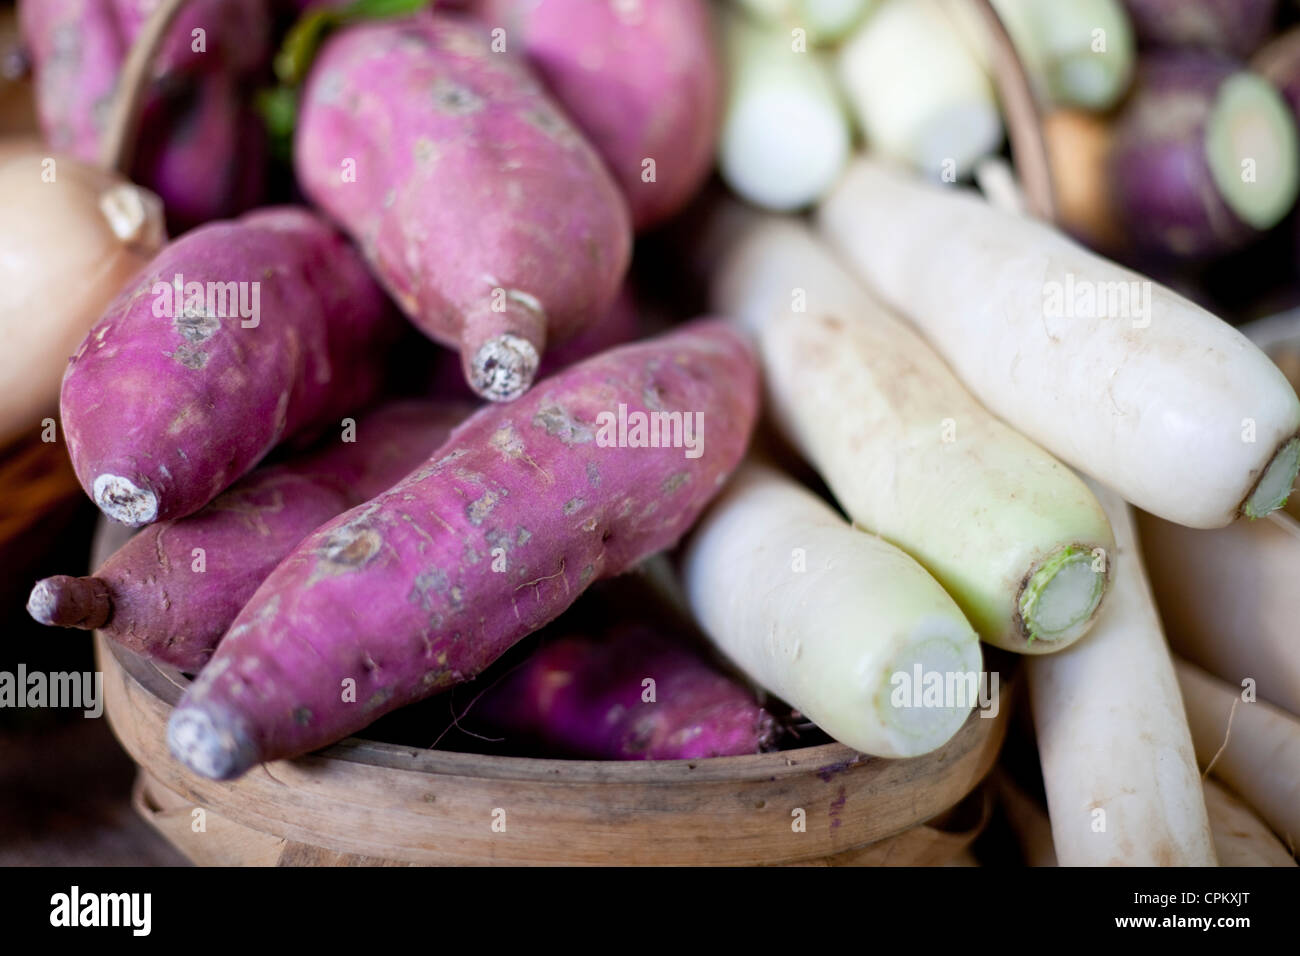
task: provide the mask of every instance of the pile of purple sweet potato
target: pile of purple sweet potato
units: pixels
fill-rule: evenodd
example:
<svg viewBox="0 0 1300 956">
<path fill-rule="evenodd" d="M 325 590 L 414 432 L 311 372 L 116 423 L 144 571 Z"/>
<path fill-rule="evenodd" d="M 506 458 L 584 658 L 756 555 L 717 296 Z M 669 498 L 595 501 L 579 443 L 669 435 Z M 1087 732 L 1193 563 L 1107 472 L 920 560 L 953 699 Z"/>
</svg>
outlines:
<svg viewBox="0 0 1300 956">
<path fill-rule="evenodd" d="M 364 0 L 331 19 L 328 4 L 298 4 L 326 25 L 295 88 L 290 204 L 267 171 L 269 142 L 251 91 L 267 80 L 270 51 L 289 12 L 259 0 L 192 0 L 173 24 L 152 68 L 131 175 L 80 199 L 85 216 L 105 215 L 114 240 L 139 254 L 102 302 L 62 376 L 58 423 L 81 485 L 108 518 L 141 529 L 90 577 L 57 576 L 36 583 L 28 610 L 44 623 L 98 630 L 133 651 L 196 676 L 168 726 L 171 751 L 197 773 L 228 779 L 263 761 L 302 754 L 360 730 L 390 711 L 469 681 L 570 607 L 589 586 L 626 571 L 681 539 L 742 458 L 758 413 L 758 368 L 750 346 L 726 324 L 702 319 L 646 339 L 624 286 L 636 233 L 676 216 L 709 175 L 720 106 L 720 78 L 706 5 L 698 0 L 623 5 L 567 0 L 483 0 L 470 11 Z M 685 625 L 647 626 L 634 606 L 585 627 L 557 629 L 495 676 L 478 703 L 484 724 L 552 753 L 609 758 L 680 758 L 756 752 L 772 744 L 775 723 L 749 689 L 694 644 Z M 47 144 L 65 179 L 99 158 L 124 61 L 143 24 L 140 5 L 122 0 L 38 0 L 19 7 Z M 699 454 L 627 441 L 594 425 L 612 414 L 699 416 L 709 427 Z M 416 345 L 411 325 L 460 359 L 416 358 L 415 389 L 395 384 Z M 156 193 L 175 238 L 142 243 L 143 222 L 157 219 Z M 644 675 L 653 675 L 658 706 L 642 708 Z"/>
</svg>

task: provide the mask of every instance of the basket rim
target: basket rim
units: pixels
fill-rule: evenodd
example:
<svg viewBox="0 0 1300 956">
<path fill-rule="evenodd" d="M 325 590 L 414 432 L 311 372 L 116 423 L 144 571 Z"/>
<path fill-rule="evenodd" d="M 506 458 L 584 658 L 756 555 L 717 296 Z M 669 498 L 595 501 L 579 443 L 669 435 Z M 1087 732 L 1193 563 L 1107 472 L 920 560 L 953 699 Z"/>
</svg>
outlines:
<svg viewBox="0 0 1300 956">
<path fill-rule="evenodd" d="M 468 753 L 417 748 L 352 736 L 304 757 L 432 775 L 505 780 L 674 786 L 686 782 L 777 780 L 784 777 L 801 777 L 814 770 L 829 777 L 851 767 L 886 762 L 887 758 L 867 755 L 839 742 L 757 754 L 676 760 L 600 760 L 522 757 Z M 174 668 L 153 662 L 97 632 L 101 647 L 107 650 L 129 678 L 169 710 L 175 706 L 190 681 Z M 984 734 L 973 732 L 972 723 L 983 720 L 976 708 L 949 741 L 935 751 L 906 760 L 939 765 L 950 759 L 957 748 L 963 751 L 977 745 Z M 1002 678 L 1004 694 L 1014 687 L 1018 661 L 1012 661 L 1012 670 Z M 998 719 L 988 720 L 986 732 L 996 732 Z"/>
</svg>

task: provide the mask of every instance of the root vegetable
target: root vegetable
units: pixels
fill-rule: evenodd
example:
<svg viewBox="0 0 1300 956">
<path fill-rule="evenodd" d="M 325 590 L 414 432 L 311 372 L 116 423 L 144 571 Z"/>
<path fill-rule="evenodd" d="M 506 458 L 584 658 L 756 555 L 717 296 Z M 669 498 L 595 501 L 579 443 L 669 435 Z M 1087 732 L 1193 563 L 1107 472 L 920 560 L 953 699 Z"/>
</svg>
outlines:
<svg viewBox="0 0 1300 956">
<path fill-rule="evenodd" d="M 60 385 L 69 357 L 122 285 L 148 262 L 165 240 L 162 206 L 152 193 L 65 155 L 8 147 L 0 157 L 0 203 L 4 209 L 4 228 L 0 232 L 0 395 L 0 444 L 38 425 L 43 416 L 56 412 Z"/>
<path fill-rule="evenodd" d="M 1044 224 L 999 211 L 972 196 L 922 182 L 864 159 L 857 162 L 820 209 L 819 224 L 875 292 L 910 318 L 987 409 L 1071 465 L 1091 473 L 1143 509 L 1190 527 L 1224 526 L 1240 514 L 1258 518 L 1282 505 L 1300 467 L 1300 401 L 1277 367 L 1239 332 L 1178 295 L 1087 251 Z"/>
<path fill-rule="evenodd" d="M 1269 36 L 1277 12 L 1278 0 L 1123 0 L 1137 34 L 1143 43 L 1159 47 L 1189 47 L 1215 50 L 1241 57 L 1249 55 Z"/>
<path fill-rule="evenodd" d="M 71 460 L 83 487 L 108 517 L 134 527 L 194 513 L 245 473 L 284 438 L 303 437 L 363 405 L 377 394 L 383 374 L 381 357 L 401 325 L 357 254 L 327 222 L 301 208 L 263 209 L 235 221 L 209 224 L 171 243 L 121 291 L 72 357 L 62 385 L 61 412 Z"/>
<path fill-rule="evenodd" d="M 721 69 L 712 33 L 707 0 L 634 0 L 630 2 L 593 3 L 589 0 L 478 0 L 473 12 L 491 26 L 504 25 L 508 47 L 523 50 L 552 93 L 610 167 L 630 207 L 634 226 L 639 230 L 661 223 L 682 208 L 701 185 L 712 164 L 721 103 Z"/>
<path fill-rule="evenodd" d="M 841 40 L 851 32 L 876 5 L 877 0 L 735 0 L 751 15 L 769 25 L 782 27 L 787 30 L 800 29 L 805 31 L 809 41 L 819 44 L 832 44 Z"/>
<path fill-rule="evenodd" d="M 1188 662 L 1176 657 L 1175 662 L 1198 762 L 1236 792 L 1273 830 L 1292 854 L 1300 844 L 1300 721 L 1264 701 L 1245 702 L 1242 688 L 1221 681 Z"/>
<path fill-rule="evenodd" d="M 1148 515 L 1139 515 L 1144 552 L 1154 591 L 1175 652 L 1234 685 L 1248 677 L 1255 681 L 1259 697 L 1300 715 L 1300 658 L 1296 645 L 1296 630 L 1300 615 L 1300 597 L 1295 584 L 1296 567 L 1300 567 L 1300 523 L 1279 512 L 1257 522 L 1242 522 L 1211 532 L 1190 530 Z"/>
<path fill-rule="evenodd" d="M 148 103 L 141 118 L 141 127 L 152 132 L 136 145 L 133 167 L 135 178 L 152 186 L 164 198 L 168 219 L 182 229 L 260 206 L 267 189 L 268 144 L 264 123 L 244 102 L 245 93 L 235 79 L 221 73 L 195 78 L 193 93 L 180 102 Z"/>
<path fill-rule="evenodd" d="M 960 728 L 977 700 L 968 678 L 981 675 L 982 658 L 978 638 L 952 599 L 918 562 L 882 539 L 854 529 L 807 489 L 768 467 L 748 464 L 704 517 L 687 545 L 682 568 L 686 594 L 694 615 L 714 643 L 744 674 L 803 713 L 838 741 L 863 752 L 885 757 L 912 757 L 942 747 Z M 955 696 L 919 702 L 918 682 L 930 683 L 934 674 Z"/>
<path fill-rule="evenodd" d="M 1143 568 L 1134 526 L 1129 509 L 1114 493 L 1093 483 L 1092 488 L 1105 508 L 1115 532 L 1113 583 L 1108 601 L 1088 639 L 1058 654 L 1033 658 L 1027 662 L 1032 708 L 1056 852 L 1061 865 L 1214 866 L 1216 861 L 1193 748 L 1171 659 Z"/>
<path fill-rule="evenodd" d="M 1227 789 L 1208 777 L 1203 782 L 1205 799 L 1216 850 L 1220 865 L 1227 867 L 1260 866 L 1281 867 L 1293 867 L 1297 865 L 1295 858 L 1250 808 Z"/>
<path fill-rule="evenodd" d="M 190 0 L 168 31 L 156 59 L 145 104 L 146 135 L 131 167 L 132 179 L 160 194 L 171 221 L 179 230 L 215 218 L 236 215 L 261 197 L 267 155 L 247 94 L 270 58 L 270 14 L 266 0 Z M 127 54 L 155 6 L 133 0 L 24 0 L 19 9 L 22 34 L 33 64 L 38 115 L 50 148 L 89 163 L 100 161 L 109 110 Z M 195 31 L 201 31 L 202 48 L 198 50 Z"/>
<path fill-rule="evenodd" d="M 357 239 L 381 282 L 425 334 L 460 351 L 467 380 L 478 394 L 496 401 L 514 400 L 532 384 L 542 352 L 598 320 L 611 307 L 630 258 L 631 230 L 626 203 L 601 160 L 517 58 L 493 51 L 488 27 L 462 17 L 429 13 L 402 19 L 353 25 L 334 34 L 320 51 L 304 90 L 295 140 L 295 166 L 302 189 Z"/>
<path fill-rule="evenodd" d="M 1266 80 L 1231 61 L 1209 54 L 1185 52 L 1150 54 L 1142 60 L 1134 93 L 1116 123 L 1110 166 L 1116 204 L 1130 239 L 1138 248 L 1157 256 L 1196 259 L 1220 254 L 1238 248 L 1278 223 L 1294 205 L 1300 180 L 1296 124 L 1284 100 Z"/>
<path fill-rule="evenodd" d="M 1105 554 L 1114 543 L 1102 509 L 1077 475 L 983 409 L 921 338 L 861 287 L 803 225 L 769 216 L 756 223 L 723 260 L 715 275 L 712 306 L 719 312 L 739 318 L 757 338 L 764 368 L 768 405 L 786 437 L 814 465 L 854 523 L 902 548 L 918 561 L 948 590 L 984 640 L 1019 653 L 1050 653 L 1067 646 L 1089 629 L 1106 590 Z"/>
<path fill-rule="evenodd" d="M 1040 97 L 1051 103 L 1093 110 L 1108 110 L 1126 91 L 1133 72 L 1136 53 L 1133 31 L 1121 0 L 992 0 Z"/>
<path fill-rule="evenodd" d="M 312 530 L 351 507 L 386 490 L 425 460 L 468 412 L 463 406 L 410 402 L 387 405 L 359 420 L 353 441 L 328 440 L 327 447 L 251 473 L 192 516 L 153 524 L 122 545 L 91 577 L 56 576 L 36 583 L 27 607 L 33 617 L 45 624 L 99 630 L 139 654 L 193 673 L 201 669 L 238 613 L 273 568 Z"/>
<path fill-rule="evenodd" d="M 672 760 L 748 754 L 766 750 L 775 737 L 775 724 L 748 689 L 713 666 L 684 640 L 650 625 L 628 621 L 609 626 L 596 635 L 566 634 L 550 639 L 475 702 L 472 716 L 511 738 L 535 741 L 569 756 L 611 760 Z M 647 680 L 653 681 L 653 698 L 646 700 Z"/>
<path fill-rule="evenodd" d="M 775 210 L 794 210 L 811 204 L 829 189 L 847 161 L 852 143 L 849 119 L 829 69 L 815 51 L 795 52 L 789 34 L 764 29 L 734 11 L 726 11 L 720 20 L 726 51 L 728 90 L 718 149 L 718 164 L 722 177 L 735 192 L 756 205 Z"/>
<path fill-rule="evenodd" d="M 964 177 L 979 159 L 997 150 L 1004 134 L 992 82 L 982 66 L 979 54 L 968 41 L 960 14 L 952 5 L 963 0 L 885 0 L 845 44 L 837 56 L 837 72 L 869 146 L 879 153 L 900 160 L 935 177 Z"/>
<path fill-rule="evenodd" d="M 547 379 L 515 403 L 485 407 L 462 425 L 428 462 L 384 494 L 334 519 L 305 539 L 260 586 L 171 716 L 167 737 L 173 754 L 197 773 L 218 779 L 237 776 L 258 762 L 305 753 L 359 730 L 384 713 L 475 676 L 521 638 L 558 616 L 595 580 L 619 574 L 654 552 L 672 545 L 696 518 L 743 453 L 757 410 L 757 367 L 746 344 L 720 322 L 694 323 L 666 336 L 612 350 Z M 674 417 L 683 427 L 655 447 L 647 447 L 651 411 Z"/>
</svg>

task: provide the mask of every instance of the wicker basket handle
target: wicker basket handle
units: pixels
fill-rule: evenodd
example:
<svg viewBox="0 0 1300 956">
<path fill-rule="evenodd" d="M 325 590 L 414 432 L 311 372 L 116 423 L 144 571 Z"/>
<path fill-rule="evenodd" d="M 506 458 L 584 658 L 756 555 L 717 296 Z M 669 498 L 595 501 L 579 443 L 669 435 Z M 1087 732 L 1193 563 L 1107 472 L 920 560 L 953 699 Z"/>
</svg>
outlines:
<svg viewBox="0 0 1300 956">
<path fill-rule="evenodd" d="M 140 118 L 151 75 L 153 61 L 166 35 L 187 0 L 159 0 L 143 29 L 132 44 L 118 81 L 99 154 L 99 165 L 106 170 L 116 171 L 128 178 L 138 133 Z"/>
<path fill-rule="evenodd" d="M 1013 160 L 1030 214 L 1049 222 L 1055 222 L 1056 206 L 1046 142 L 1038 107 L 1029 79 L 1011 38 L 990 0 L 972 0 L 989 33 L 993 47 L 992 55 L 993 77 L 1003 107 Z"/>
</svg>

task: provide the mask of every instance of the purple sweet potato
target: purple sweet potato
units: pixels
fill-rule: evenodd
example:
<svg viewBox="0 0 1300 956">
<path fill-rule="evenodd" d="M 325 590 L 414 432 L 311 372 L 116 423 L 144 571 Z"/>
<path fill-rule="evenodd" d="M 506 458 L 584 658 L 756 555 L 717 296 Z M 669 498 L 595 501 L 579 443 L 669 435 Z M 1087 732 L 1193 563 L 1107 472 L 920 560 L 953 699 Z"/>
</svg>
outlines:
<svg viewBox="0 0 1300 956">
<path fill-rule="evenodd" d="M 620 760 L 651 759 L 688 759 L 756 753 L 769 747 L 776 733 L 773 719 L 757 702 L 749 689 L 714 666 L 681 638 L 644 623 L 618 622 L 595 635 L 566 634 L 547 641 L 474 702 L 472 712 L 476 720 L 513 739 L 523 739 L 572 757 Z"/>
<path fill-rule="evenodd" d="M 174 21 L 156 58 L 131 177 L 160 194 L 176 229 L 243 211 L 260 199 L 267 153 L 259 133 L 251 135 L 256 119 L 251 107 L 251 92 L 271 59 L 268 0 L 191 0 Z M 37 113 L 49 146 L 88 162 L 97 162 L 119 74 L 132 44 L 153 7 L 138 0 L 23 0 L 19 8 L 21 32 L 35 72 Z M 196 52 L 195 30 L 201 30 L 205 49 Z"/>
<path fill-rule="evenodd" d="M 301 189 L 357 239 L 379 278 L 407 314 L 428 336 L 459 351 L 467 380 L 478 394 L 500 402 L 516 399 L 533 381 L 543 349 L 576 334 L 608 312 L 630 258 L 631 228 L 625 200 L 596 153 L 516 56 L 491 51 L 488 27 L 461 16 L 427 13 L 398 20 L 357 24 L 334 33 L 320 52 L 304 89 L 296 132 L 295 161 Z"/>
<path fill-rule="evenodd" d="M 181 228 L 236 214 L 256 206 L 266 192 L 268 141 L 264 121 L 246 106 L 245 95 L 231 77 L 219 73 L 195 78 L 189 98 L 156 101 L 146 105 L 141 126 L 151 132 L 137 144 L 133 167 L 135 179 L 149 183 L 164 200 L 169 221 Z"/>
<path fill-rule="evenodd" d="M 1193 48 L 1218 51 L 1240 57 L 1248 56 L 1266 40 L 1270 33 L 1277 14 L 1278 0 L 1124 0 L 1138 38 L 1145 45 L 1168 48 Z"/>
<path fill-rule="evenodd" d="M 507 47 L 518 43 L 551 91 L 607 162 L 628 201 L 637 230 L 658 224 L 682 208 L 699 187 L 712 166 L 721 105 L 721 73 L 707 4 L 702 0 L 635 0 L 594 3 L 590 0 L 478 0 L 473 11 L 489 25 L 504 27 Z"/>
<path fill-rule="evenodd" d="M 545 379 L 516 403 L 486 406 L 456 430 L 428 462 L 390 490 L 319 528 L 273 571 L 239 615 L 208 665 L 173 712 L 167 735 L 173 755 L 200 774 L 216 778 L 236 777 L 258 762 L 302 754 L 359 730 L 383 714 L 475 676 L 524 636 L 558 616 L 594 581 L 621 573 L 652 553 L 672 545 L 691 525 L 743 454 L 757 411 L 757 366 L 748 345 L 724 323 L 704 321 L 658 338 L 617 348 Z M 679 447 L 650 447 L 646 424 L 671 417 L 684 425 L 674 436 Z"/>
<path fill-rule="evenodd" d="M 33 617 L 48 625 L 98 630 L 137 653 L 192 673 L 203 667 L 234 618 L 268 574 L 310 531 L 351 507 L 386 490 L 428 458 L 469 411 L 463 404 L 397 401 L 368 414 L 356 424 L 354 440 L 327 439 L 320 449 L 251 472 L 197 513 L 181 519 L 156 523 L 132 537 L 90 577 L 55 576 L 36 583 L 27 607 Z"/>
<path fill-rule="evenodd" d="M 262 209 L 235 221 L 205 225 L 168 245 L 116 298 L 71 359 L 61 390 L 61 414 L 72 462 L 83 487 L 109 517 L 134 527 L 194 513 L 251 468 L 282 439 L 308 436 L 378 395 L 385 351 L 402 326 L 400 320 L 346 239 L 321 218 L 301 208 Z M 185 294 L 174 295 L 178 275 Z"/>
</svg>

